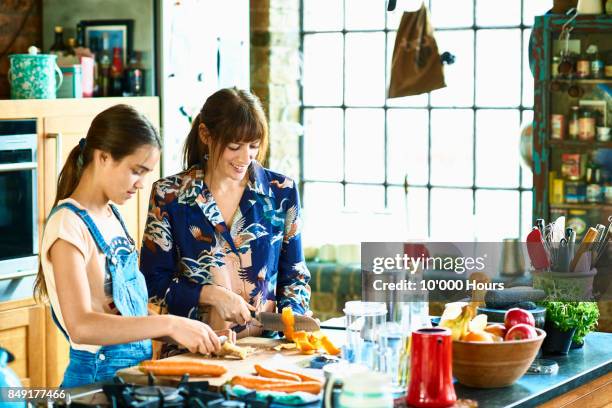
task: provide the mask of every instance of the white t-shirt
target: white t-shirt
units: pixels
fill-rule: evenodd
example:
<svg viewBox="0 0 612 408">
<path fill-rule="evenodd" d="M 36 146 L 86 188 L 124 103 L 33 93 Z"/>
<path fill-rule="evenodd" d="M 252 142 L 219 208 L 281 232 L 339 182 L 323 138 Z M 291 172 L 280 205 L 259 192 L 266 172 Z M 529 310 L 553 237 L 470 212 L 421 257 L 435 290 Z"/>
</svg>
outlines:
<svg viewBox="0 0 612 408">
<path fill-rule="evenodd" d="M 106 269 L 106 257 L 100 250 L 85 223 L 78 215 L 68 208 L 62 208 L 55 213 L 48 220 L 44 230 L 41 253 L 41 262 L 49 300 L 60 325 L 67 332 L 59 303 L 53 268 L 50 257 L 49 251 L 52 245 L 59 239 L 65 240 L 76 247 L 82 254 L 86 262 L 86 273 L 90 291 L 92 311 L 113 314 L 119 314 L 114 305 L 112 295 L 112 280 Z M 111 246 L 113 253 L 123 249 L 127 243 L 125 233 L 118 219 L 109 208 L 110 216 L 101 218 L 90 215 L 107 244 Z M 70 340 L 71 346 L 75 349 L 96 353 L 102 346 L 77 344 Z M 60 200 L 59 204 L 70 203 L 83 210 L 83 206 L 73 199 Z"/>
</svg>

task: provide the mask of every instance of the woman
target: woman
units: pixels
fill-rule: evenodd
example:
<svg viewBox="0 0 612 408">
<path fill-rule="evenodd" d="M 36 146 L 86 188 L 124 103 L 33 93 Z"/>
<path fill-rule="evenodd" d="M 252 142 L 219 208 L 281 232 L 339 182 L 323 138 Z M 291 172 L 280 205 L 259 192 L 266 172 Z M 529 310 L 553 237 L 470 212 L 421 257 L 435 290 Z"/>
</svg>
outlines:
<svg viewBox="0 0 612 408">
<path fill-rule="evenodd" d="M 147 316 L 147 296 L 145 280 L 138 269 L 136 248 L 116 207 L 110 203 L 122 204 L 132 197 L 142 186 L 145 175 L 152 171 L 159 159 L 161 143 L 156 131 L 147 119 L 129 106 L 117 105 L 106 110 L 95 117 L 85 139 L 72 149 L 60 174 L 54 207 L 47 221 L 42 240 L 41 265 L 35 286 L 35 295 L 39 298 L 49 298 L 54 319 L 70 343 L 70 362 L 64 376 L 62 387 L 72 387 L 109 379 L 120 369 L 131 366 L 151 357 L 151 338 L 169 338 L 194 352 L 208 353 L 220 349 L 219 339 L 208 325 L 176 316 Z"/>
<path fill-rule="evenodd" d="M 194 122 L 184 148 L 184 172 L 156 181 L 153 187 L 141 258 L 141 269 L 145 276 L 151 301 L 157 302 L 169 313 L 204 321 L 215 329 L 234 328 L 240 337 L 258 335 L 263 332 L 251 318 L 252 311 L 276 311 L 286 306 L 301 314 L 309 312 L 310 290 L 308 284 L 310 276 L 304 261 L 300 235 L 298 188 L 291 179 L 262 167 L 259 162 L 265 157 L 268 144 L 268 127 L 259 99 L 247 91 L 232 88 L 219 90 L 208 98 Z"/>
</svg>

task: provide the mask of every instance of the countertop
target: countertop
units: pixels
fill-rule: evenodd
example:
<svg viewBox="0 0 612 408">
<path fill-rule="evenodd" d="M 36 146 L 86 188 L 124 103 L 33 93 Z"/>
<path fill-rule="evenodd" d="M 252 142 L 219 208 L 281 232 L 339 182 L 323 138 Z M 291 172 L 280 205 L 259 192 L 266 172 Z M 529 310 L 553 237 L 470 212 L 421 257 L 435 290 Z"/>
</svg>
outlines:
<svg viewBox="0 0 612 408">
<path fill-rule="evenodd" d="M 545 357 L 546 359 L 555 360 L 559 366 L 559 372 L 554 375 L 543 375 L 527 374 L 520 378 L 518 382 L 509 387 L 493 389 L 476 389 L 463 386 L 455 382 L 455 388 L 458 399 L 469 399 L 477 401 L 480 407 L 492 408 L 501 407 L 533 407 L 559 396 L 612 371 L 612 334 L 596 332 L 586 336 L 584 348 L 571 350 L 567 356 Z M 333 329 L 327 328 L 323 330 L 334 340 L 339 341 L 344 334 L 342 329 Z M 74 394 L 99 390 L 101 384 L 95 384 L 85 387 L 80 387 L 70 390 Z M 323 322 L 324 327 L 329 327 L 328 322 Z M 307 407 L 318 407 L 314 404 Z"/>
</svg>

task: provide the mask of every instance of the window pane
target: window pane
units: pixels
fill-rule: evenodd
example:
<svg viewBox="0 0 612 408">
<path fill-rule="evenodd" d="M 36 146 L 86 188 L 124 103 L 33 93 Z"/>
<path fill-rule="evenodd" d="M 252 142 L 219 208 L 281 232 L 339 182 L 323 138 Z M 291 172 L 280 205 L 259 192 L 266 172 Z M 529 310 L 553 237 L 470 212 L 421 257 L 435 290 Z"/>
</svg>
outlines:
<svg viewBox="0 0 612 408">
<path fill-rule="evenodd" d="M 473 0 L 431 0 L 431 8 L 432 24 L 436 29 L 448 27 L 465 27 L 472 26 L 473 22 Z"/>
<path fill-rule="evenodd" d="M 320 183 L 304 182 L 303 207 L 311 214 L 323 213 L 331 211 L 340 211 L 343 207 L 343 199 L 342 184 L 338 183 Z"/>
<path fill-rule="evenodd" d="M 303 0 L 303 22 L 305 31 L 321 31 L 342 30 L 343 26 L 343 0 Z"/>
<path fill-rule="evenodd" d="M 345 0 L 345 6 L 346 10 L 345 19 L 345 26 L 347 30 L 384 29 L 385 23 L 386 0 L 369 0 L 365 1 L 361 0 Z"/>
<path fill-rule="evenodd" d="M 405 222 L 407 226 L 407 238 L 414 239 L 424 239 L 428 238 L 428 193 L 427 188 L 414 187 L 408 188 L 408 195 L 404 195 L 404 188 L 398 187 L 388 187 L 388 207 L 392 214 L 398 218 L 399 222 Z"/>
<path fill-rule="evenodd" d="M 487 190 L 476 190 L 476 237 L 478 241 L 491 242 L 500 242 L 505 238 L 519 238 L 519 191 Z"/>
<path fill-rule="evenodd" d="M 383 106 L 385 98 L 385 69 L 384 65 L 385 51 L 384 43 L 386 35 L 382 32 L 374 33 L 355 33 L 346 35 L 346 68 L 345 73 L 346 83 L 345 96 L 347 105 L 356 106 Z M 326 61 L 325 65 L 331 64 L 331 61 Z"/>
<path fill-rule="evenodd" d="M 522 221 L 521 225 L 522 229 L 520 238 L 524 240 L 529 232 L 532 230 L 532 218 L 533 202 L 532 204 L 533 195 L 531 191 L 522 193 Z"/>
<path fill-rule="evenodd" d="M 452 186 L 471 186 L 473 181 L 473 111 L 466 109 L 456 109 L 452 110 L 440 109 L 434 109 L 431 113 L 431 183 L 435 185 Z"/>
<path fill-rule="evenodd" d="M 346 187 L 346 209 L 349 211 L 355 211 L 364 213 L 381 212 L 385 210 L 385 205 L 384 186 L 379 186 L 347 184 Z"/>
<path fill-rule="evenodd" d="M 511 0 L 495 1 L 486 0 L 482 1 L 476 1 L 476 25 L 481 26 L 500 26 L 519 25 L 521 22 L 521 0 Z M 528 2 L 536 2 L 540 0 L 525 0 Z"/>
<path fill-rule="evenodd" d="M 426 185 L 428 180 L 428 127 L 429 123 L 427 110 L 421 109 L 389 109 L 387 115 L 387 172 L 388 182 L 394 184 L 403 184 L 406 174 L 408 179 L 408 183 L 412 185 Z"/>
<path fill-rule="evenodd" d="M 453 65 L 444 65 L 444 74 L 447 87 L 433 91 L 431 95 L 432 106 L 473 106 L 473 93 L 474 79 L 473 75 L 474 59 L 474 32 L 471 30 L 460 30 L 458 31 L 438 31 L 436 34 L 436 39 L 440 53 L 447 51 L 456 56 L 456 61 Z"/>
<path fill-rule="evenodd" d="M 338 235 L 340 228 L 338 221 L 338 217 L 343 207 L 343 196 L 342 185 L 338 183 L 304 183 L 303 206 L 303 230 L 302 230 L 304 241 L 307 245 L 318 245 L 338 242 Z M 325 230 L 325 235 L 320 232 Z"/>
<path fill-rule="evenodd" d="M 491 29 L 491 30 L 477 30 L 476 103 L 480 106 L 519 106 L 521 90 L 520 83 L 521 68 L 520 63 L 520 29 Z"/>
<path fill-rule="evenodd" d="M 428 100 L 428 93 L 419 95 L 388 99 L 386 100 L 387 106 L 394 107 L 411 107 L 415 106 L 419 107 L 423 107 L 427 106 Z M 396 32 L 390 32 L 387 36 L 387 76 L 386 81 L 387 89 L 384 91 L 386 96 L 388 92 L 388 86 L 390 82 L 391 64 L 395 44 Z"/>
<path fill-rule="evenodd" d="M 477 110 L 476 115 L 476 185 L 480 187 L 519 187 L 519 149 L 520 133 L 519 110 Z"/>
<path fill-rule="evenodd" d="M 346 180 L 360 182 L 384 182 L 384 113 L 383 109 L 347 109 L 345 122 L 346 126 L 346 149 L 345 153 L 346 161 Z"/>
<path fill-rule="evenodd" d="M 533 107 L 534 89 L 534 81 L 532 73 L 530 69 L 529 62 L 529 37 L 532 30 L 528 29 L 523 31 L 523 69 L 522 73 L 523 77 L 523 86 L 522 105 L 526 107 Z"/>
<path fill-rule="evenodd" d="M 304 104 L 309 105 L 342 105 L 343 79 L 343 45 L 342 34 L 315 34 L 304 36 L 304 59 L 303 92 Z"/>
<path fill-rule="evenodd" d="M 521 186 L 524 188 L 532 188 L 533 184 L 533 174 L 531 168 L 532 144 L 532 129 L 528 134 L 525 129 L 533 120 L 533 110 L 524 110 L 522 117 L 520 149 L 521 155 L 520 161 L 521 165 L 522 177 Z M 527 162 L 525 157 L 523 157 L 523 151 L 527 152 L 529 157 L 529 163 Z"/>
<path fill-rule="evenodd" d="M 438 241 L 471 241 L 474 239 L 473 216 L 473 201 L 472 190 L 468 189 L 441 189 L 433 188 L 431 191 L 431 212 L 430 216 L 431 228 L 431 239 Z"/>
<path fill-rule="evenodd" d="M 536 0 L 538 1 L 530 0 L 523 0 L 523 25 L 534 25 L 534 16 L 542 15 L 552 8 L 553 4 L 553 0 Z"/>
<path fill-rule="evenodd" d="M 341 181 L 343 177 L 343 113 L 342 109 L 304 109 L 304 154 L 303 158 L 304 162 L 304 179 L 309 180 L 336 181 Z"/>
</svg>

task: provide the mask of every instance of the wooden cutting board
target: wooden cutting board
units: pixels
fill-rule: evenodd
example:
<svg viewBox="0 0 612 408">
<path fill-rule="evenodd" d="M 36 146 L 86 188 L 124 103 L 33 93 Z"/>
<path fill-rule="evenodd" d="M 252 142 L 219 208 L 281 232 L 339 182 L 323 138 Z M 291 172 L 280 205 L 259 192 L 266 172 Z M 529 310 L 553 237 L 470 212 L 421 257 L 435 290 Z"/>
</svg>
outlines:
<svg viewBox="0 0 612 408">
<path fill-rule="evenodd" d="M 215 378 L 203 377 L 190 377 L 190 381 L 209 381 L 211 387 L 219 387 L 236 375 L 242 375 L 255 374 L 254 364 L 260 364 L 269 367 L 281 367 L 285 369 L 307 367 L 314 355 L 305 355 L 296 350 L 288 350 L 276 351 L 272 348 L 285 342 L 284 340 L 253 337 L 247 337 L 237 341 L 237 345 L 255 348 L 255 351 L 243 360 L 227 358 L 218 358 L 197 354 L 189 353 L 171 357 L 166 360 L 185 361 L 191 361 L 195 360 L 224 366 L 228 371 L 224 376 Z M 138 384 L 147 384 L 147 375 L 142 372 L 135 366 L 117 371 L 117 375 L 127 382 Z M 180 381 L 180 377 L 158 376 L 160 384 L 177 385 Z M 320 370 L 308 370 L 308 374 L 313 374 L 317 376 L 321 376 Z"/>
</svg>

